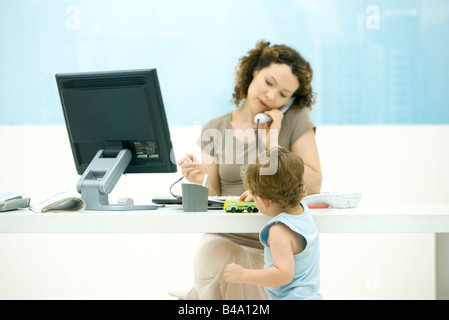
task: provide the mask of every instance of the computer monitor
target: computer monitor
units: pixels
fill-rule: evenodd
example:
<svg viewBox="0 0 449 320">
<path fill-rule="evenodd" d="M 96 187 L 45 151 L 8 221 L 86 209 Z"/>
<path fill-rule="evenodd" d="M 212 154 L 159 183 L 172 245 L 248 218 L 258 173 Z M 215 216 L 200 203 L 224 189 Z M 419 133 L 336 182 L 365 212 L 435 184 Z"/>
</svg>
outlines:
<svg viewBox="0 0 449 320">
<path fill-rule="evenodd" d="M 176 162 L 174 157 L 170 135 L 156 69 L 115 71 L 63 74 L 56 74 L 56 80 L 76 169 L 81 176 L 76 188 L 86 203 L 86 210 L 140 210 L 157 209 L 156 205 L 131 205 L 109 204 L 108 195 L 124 173 L 165 173 L 176 172 Z"/>
</svg>

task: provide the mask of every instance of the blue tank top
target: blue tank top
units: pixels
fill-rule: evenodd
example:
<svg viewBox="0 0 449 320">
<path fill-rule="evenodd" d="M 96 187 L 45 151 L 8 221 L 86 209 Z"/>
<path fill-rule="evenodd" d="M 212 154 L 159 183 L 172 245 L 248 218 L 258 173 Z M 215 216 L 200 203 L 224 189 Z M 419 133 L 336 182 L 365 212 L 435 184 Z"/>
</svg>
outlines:
<svg viewBox="0 0 449 320">
<path fill-rule="evenodd" d="M 260 233 L 260 240 L 264 247 L 264 252 L 265 268 L 273 266 L 273 261 L 270 249 L 267 242 L 270 227 L 278 221 L 289 227 L 290 229 L 304 237 L 306 241 L 306 247 L 302 252 L 294 256 L 295 264 L 295 271 L 293 281 L 287 285 L 276 287 L 264 287 L 271 300 L 277 300 L 281 299 L 288 300 L 323 299 L 319 292 L 320 288 L 319 253 L 319 235 L 308 206 L 303 201 L 301 203 L 304 209 L 304 213 L 296 216 L 285 213 L 281 213 L 269 221 L 262 229 Z"/>
</svg>

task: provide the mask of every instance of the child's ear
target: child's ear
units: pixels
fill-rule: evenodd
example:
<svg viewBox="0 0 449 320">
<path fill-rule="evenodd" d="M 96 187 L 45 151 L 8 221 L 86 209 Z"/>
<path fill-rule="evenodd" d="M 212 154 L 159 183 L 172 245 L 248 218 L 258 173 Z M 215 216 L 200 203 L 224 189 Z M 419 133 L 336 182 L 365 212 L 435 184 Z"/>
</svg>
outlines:
<svg viewBox="0 0 449 320">
<path fill-rule="evenodd" d="M 268 199 L 260 197 L 261 196 L 256 196 L 258 202 L 261 203 L 263 203 L 261 204 L 265 207 L 263 208 L 268 208 L 270 205 L 270 201 Z"/>
</svg>

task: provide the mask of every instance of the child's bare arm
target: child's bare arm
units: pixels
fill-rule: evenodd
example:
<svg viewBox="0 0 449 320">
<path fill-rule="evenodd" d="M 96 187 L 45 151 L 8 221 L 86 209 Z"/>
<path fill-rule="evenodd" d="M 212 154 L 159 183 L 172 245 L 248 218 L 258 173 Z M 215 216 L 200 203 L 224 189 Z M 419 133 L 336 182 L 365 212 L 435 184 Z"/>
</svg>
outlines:
<svg viewBox="0 0 449 320">
<path fill-rule="evenodd" d="M 246 269 L 239 265 L 235 264 L 230 264 L 225 267 L 224 274 L 225 280 L 229 282 L 252 284 L 267 287 L 272 287 L 285 285 L 291 282 L 293 278 L 295 269 L 291 233 L 288 227 L 280 223 L 277 223 L 270 228 L 268 241 L 272 254 L 274 265 L 271 267 L 264 269 Z"/>
</svg>

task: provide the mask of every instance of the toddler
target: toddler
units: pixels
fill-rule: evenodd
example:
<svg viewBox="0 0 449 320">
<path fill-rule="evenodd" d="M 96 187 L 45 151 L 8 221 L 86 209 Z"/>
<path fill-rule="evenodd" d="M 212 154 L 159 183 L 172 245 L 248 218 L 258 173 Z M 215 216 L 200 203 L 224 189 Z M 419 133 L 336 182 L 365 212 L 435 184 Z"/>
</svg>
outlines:
<svg viewBox="0 0 449 320">
<path fill-rule="evenodd" d="M 271 161 L 264 163 L 260 162 L 246 166 L 242 172 L 243 181 L 246 189 L 251 192 L 255 200 L 257 207 L 262 214 L 273 217 L 262 229 L 260 233 L 260 240 L 264 247 L 264 256 L 265 264 L 264 269 L 247 269 L 237 264 L 229 264 L 225 267 L 224 278 L 227 282 L 254 284 L 265 287 L 265 290 L 271 299 L 284 299 L 288 300 L 309 299 L 322 299 L 319 290 L 320 279 L 319 264 L 319 238 L 317 230 L 309 209 L 305 203 L 301 201 L 304 195 L 304 164 L 301 158 L 295 154 L 281 147 L 277 147 L 267 151 L 267 158 Z M 271 174 L 263 174 L 265 168 L 273 165 L 273 161 L 277 161 L 277 170 Z"/>
</svg>

